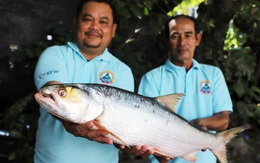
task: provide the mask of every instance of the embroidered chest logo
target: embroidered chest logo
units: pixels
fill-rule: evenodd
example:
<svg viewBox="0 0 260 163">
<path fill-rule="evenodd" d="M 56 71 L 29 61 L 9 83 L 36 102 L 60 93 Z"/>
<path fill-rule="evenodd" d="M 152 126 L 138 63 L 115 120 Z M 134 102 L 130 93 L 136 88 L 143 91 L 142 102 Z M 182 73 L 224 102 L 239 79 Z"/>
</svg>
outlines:
<svg viewBox="0 0 260 163">
<path fill-rule="evenodd" d="M 107 85 L 112 84 L 114 83 L 116 78 L 114 73 L 111 71 L 103 71 L 99 73 L 98 76 L 99 79 L 101 83 L 105 84 L 109 84 Z"/>
<path fill-rule="evenodd" d="M 201 81 L 200 84 L 200 91 L 205 94 L 210 94 L 211 92 L 211 85 L 209 80 L 203 80 L 205 81 Z"/>
</svg>

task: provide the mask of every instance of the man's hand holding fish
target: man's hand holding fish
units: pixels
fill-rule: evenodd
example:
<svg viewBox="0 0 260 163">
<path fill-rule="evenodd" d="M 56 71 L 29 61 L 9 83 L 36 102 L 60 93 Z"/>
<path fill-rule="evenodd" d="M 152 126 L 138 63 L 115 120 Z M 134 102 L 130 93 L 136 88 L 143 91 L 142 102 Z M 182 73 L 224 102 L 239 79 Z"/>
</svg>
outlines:
<svg viewBox="0 0 260 163">
<path fill-rule="evenodd" d="M 149 149 L 147 145 L 140 146 L 138 145 L 127 147 L 124 145 L 115 144 L 116 147 L 122 150 L 131 155 L 135 156 L 139 156 L 143 158 L 147 158 L 151 155 L 154 155 L 155 153 L 156 152 L 152 149 Z M 155 156 L 160 163 L 168 163 L 169 160 L 171 159 L 171 160 L 175 158 L 171 158 L 159 156 Z"/>
<path fill-rule="evenodd" d="M 72 134 L 77 137 L 83 137 L 93 141 L 96 141 L 103 144 L 113 144 L 113 140 L 111 138 L 107 137 L 108 133 L 106 131 L 98 129 L 98 128 L 93 121 L 89 121 L 83 124 L 79 124 L 73 123 L 63 120 L 62 121 L 62 122 L 67 132 L 71 133 Z M 148 158 L 149 156 L 150 155 L 154 154 L 154 151 L 150 149 L 147 148 L 149 147 L 145 145 L 141 146 L 135 146 L 127 147 L 124 145 L 115 144 L 115 148 L 116 147 L 122 150 L 131 155 L 135 156 L 139 156 L 143 158 Z M 162 161 L 165 160 L 166 162 L 171 159 L 169 158 L 158 157 L 158 160 Z"/>
<path fill-rule="evenodd" d="M 68 132 L 72 134 L 77 137 L 83 137 L 93 141 L 96 141 L 103 144 L 113 144 L 113 140 L 111 138 L 107 137 L 108 133 L 106 131 L 98 129 L 93 121 L 89 121 L 85 123 L 81 124 L 72 123 L 67 121 L 62 120 L 62 122 L 67 132 Z"/>
</svg>

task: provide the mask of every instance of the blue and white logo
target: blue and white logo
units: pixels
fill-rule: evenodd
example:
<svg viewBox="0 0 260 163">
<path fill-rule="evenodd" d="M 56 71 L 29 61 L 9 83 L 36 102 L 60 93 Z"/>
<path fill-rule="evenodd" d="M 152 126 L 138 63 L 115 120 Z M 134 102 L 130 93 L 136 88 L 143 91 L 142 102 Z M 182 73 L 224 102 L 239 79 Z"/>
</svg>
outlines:
<svg viewBox="0 0 260 163">
<path fill-rule="evenodd" d="M 210 94 L 211 92 L 211 86 L 210 81 L 206 80 L 201 82 L 200 83 L 200 91 L 205 94 Z"/>
<path fill-rule="evenodd" d="M 116 78 L 115 75 L 112 71 L 103 71 L 99 73 L 98 77 L 101 83 L 108 85 L 113 84 Z"/>
</svg>

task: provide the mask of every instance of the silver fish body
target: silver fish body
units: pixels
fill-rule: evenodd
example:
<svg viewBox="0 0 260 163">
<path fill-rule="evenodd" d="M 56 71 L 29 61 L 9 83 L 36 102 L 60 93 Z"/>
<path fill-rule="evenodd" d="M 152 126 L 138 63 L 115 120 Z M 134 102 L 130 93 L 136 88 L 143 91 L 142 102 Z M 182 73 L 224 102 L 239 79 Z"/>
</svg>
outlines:
<svg viewBox="0 0 260 163">
<path fill-rule="evenodd" d="M 61 85 L 53 85 L 42 88 L 39 93 L 35 93 L 35 98 L 42 107 L 52 114 L 66 120 L 76 123 L 84 123 L 91 120 L 95 120 L 101 127 L 109 131 L 111 137 L 115 143 L 123 144 L 128 146 L 139 145 L 147 145 L 150 149 L 154 149 L 158 155 L 170 157 L 181 157 L 190 161 L 196 161 L 196 154 L 199 150 L 208 148 L 213 152 L 222 163 L 227 163 L 225 145 L 238 133 L 249 127 L 247 126 L 238 127 L 219 134 L 213 134 L 193 126 L 183 118 L 172 111 L 174 106 L 181 98 L 184 94 L 174 94 L 156 98 L 151 98 L 143 96 L 117 88 L 95 84 L 63 84 Z"/>
</svg>

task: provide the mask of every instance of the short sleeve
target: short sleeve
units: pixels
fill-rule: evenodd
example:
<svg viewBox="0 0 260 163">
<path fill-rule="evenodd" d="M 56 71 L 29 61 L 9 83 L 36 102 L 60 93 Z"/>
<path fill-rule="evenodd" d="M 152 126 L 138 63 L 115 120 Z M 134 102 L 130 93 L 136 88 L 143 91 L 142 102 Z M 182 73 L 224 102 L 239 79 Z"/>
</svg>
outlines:
<svg viewBox="0 0 260 163">
<path fill-rule="evenodd" d="M 215 113 L 223 111 L 228 111 L 232 112 L 233 111 L 232 107 L 232 102 L 228 88 L 226 83 L 225 80 L 224 76 L 222 72 L 219 68 L 217 68 L 215 69 L 214 82 L 214 86 L 212 92 L 214 113 Z"/>
<path fill-rule="evenodd" d="M 155 81 L 151 75 L 152 73 L 149 72 L 145 74 L 142 78 L 140 82 L 139 88 L 138 89 L 138 93 L 145 96 L 150 97 L 155 97 L 159 96 L 160 92 L 158 92 L 158 88 L 157 88 L 155 83 L 152 83 L 150 82 L 153 81 L 155 82 L 156 80 Z"/>
<path fill-rule="evenodd" d="M 115 86 L 119 88 L 133 92 L 134 92 L 134 79 L 131 69 L 127 66 L 125 66 L 121 68 L 119 74 L 117 75 L 116 84 Z"/>
<path fill-rule="evenodd" d="M 58 46 L 52 46 L 54 47 L 50 47 L 43 51 L 43 52 L 39 58 L 35 69 L 34 76 L 34 81 L 37 88 L 38 89 L 39 89 L 45 84 L 50 81 L 56 81 L 63 82 L 67 80 L 67 75 L 66 67 L 63 56 L 62 52 Z"/>
</svg>

